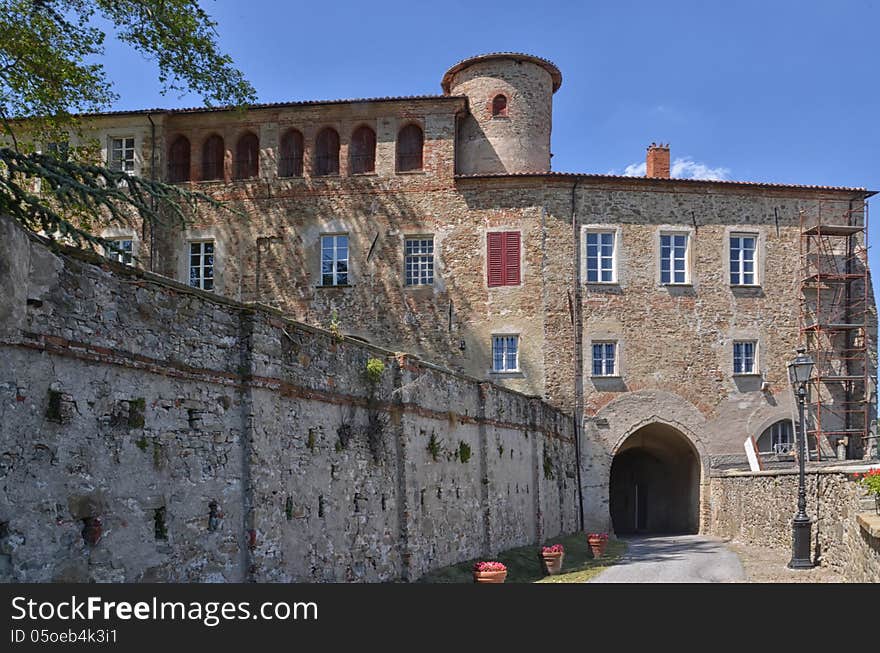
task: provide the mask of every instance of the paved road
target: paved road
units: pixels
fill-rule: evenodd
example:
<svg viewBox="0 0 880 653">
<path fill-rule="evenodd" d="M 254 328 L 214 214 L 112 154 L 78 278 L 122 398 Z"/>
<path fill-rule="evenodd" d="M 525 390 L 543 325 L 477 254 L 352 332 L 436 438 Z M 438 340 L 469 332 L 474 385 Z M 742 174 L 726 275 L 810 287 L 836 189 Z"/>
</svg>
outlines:
<svg viewBox="0 0 880 653">
<path fill-rule="evenodd" d="M 721 539 L 695 535 L 670 536 L 626 537 L 628 551 L 616 564 L 589 581 L 600 583 L 688 583 L 741 582 L 745 580 L 745 573 L 737 555 L 725 547 Z"/>
</svg>

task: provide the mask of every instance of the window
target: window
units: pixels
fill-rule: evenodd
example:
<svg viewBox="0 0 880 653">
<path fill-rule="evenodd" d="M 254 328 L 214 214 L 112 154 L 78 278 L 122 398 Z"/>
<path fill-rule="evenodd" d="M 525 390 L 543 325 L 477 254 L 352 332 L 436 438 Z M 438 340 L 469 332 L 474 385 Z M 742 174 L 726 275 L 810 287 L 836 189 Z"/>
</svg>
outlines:
<svg viewBox="0 0 880 653">
<path fill-rule="evenodd" d="M 520 269 L 520 232 L 488 232 L 487 237 L 487 263 L 488 287 L 519 285 L 521 280 Z"/>
<path fill-rule="evenodd" d="M 409 124 L 401 129 L 398 134 L 397 143 L 397 154 L 396 159 L 398 172 L 420 171 L 423 167 L 423 144 L 424 138 L 422 130 L 417 124 Z"/>
<path fill-rule="evenodd" d="M 616 273 L 614 257 L 615 232 L 595 232 L 591 231 L 586 233 L 586 283 L 610 283 L 615 281 Z"/>
<path fill-rule="evenodd" d="M 168 178 L 171 183 L 190 181 L 190 141 L 184 136 L 178 136 L 173 142 L 169 151 Z"/>
<path fill-rule="evenodd" d="M 500 94 L 495 96 L 492 102 L 492 117 L 508 117 L 508 105 L 507 96 Z"/>
<path fill-rule="evenodd" d="M 203 146 L 202 159 L 202 180 L 220 180 L 224 179 L 225 144 L 221 136 L 214 134 L 209 137 L 205 142 Z"/>
<path fill-rule="evenodd" d="M 235 178 L 240 180 L 255 178 L 259 175 L 259 143 L 258 138 L 253 132 L 249 132 L 242 135 L 239 139 L 236 145 Z"/>
<path fill-rule="evenodd" d="M 406 286 L 432 285 L 434 276 L 434 244 L 433 237 L 405 238 L 405 266 Z"/>
<path fill-rule="evenodd" d="M 360 174 L 371 173 L 375 171 L 376 134 L 369 126 L 362 126 L 354 131 L 350 146 L 351 170 L 351 174 Z"/>
<path fill-rule="evenodd" d="M 189 242 L 189 286 L 206 290 L 213 290 L 214 286 L 214 272 L 215 258 L 214 241 L 208 241 Z"/>
<path fill-rule="evenodd" d="M 349 250 L 348 235 L 328 235 L 321 238 L 321 264 L 322 286 L 349 285 Z"/>
<path fill-rule="evenodd" d="M 756 374 L 756 355 L 757 343 L 754 341 L 735 341 L 733 346 L 734 374 Z"/>
<path fill-rule="evenodd" d="M 316 141 L 315 175 L 320 176 L 335 175 L 339 174 L 339 137 L 337 132 L 331 128 L 325 128 L 317 135 Z"/>
<path fill-rule="evenodd" d="M 689 238 L 688 234 L 661 234 L 660 240 L 661 248 L 660 268 L 662 284 L 688 284 L 688 275 L 687 254 Z"/>
<path fill-rule="evenodd" d="M 125 137 L 121 138 L 110 138 L 109 168 L 115 171 L 133 173 L 135 169 L 135 141 L 134 137 Z"/>
<path fill-rule="evenodd" d="M 112 260 L 128 265 L 133 265 L 133 241 L 130 239 L 110 239 L 117 249 L 111 249 L 107 248 L 105 251 L 106 256 Z"/>
<path fill-rule="evenodd" d="M 514 372 L 519 371 L 518 362 L 518 343 L 519 337 L 516 335 L 494 335 L 492 338 L 493 372 Z"/>
<path fill-rule="evenodd" d="M 793 425 L 790 420 L 782 420 L 773 424 L 764 431 L 759 438 L 757 443 L 759 452 L 768 453 L 784 454 L 792 452 L 794 448 Z"/>
<path fill-rule="evenodd" d="M 299 177 L 303 175 L 303 154 L 304 150 L 302 134 L 298 130 L 292 129 L 286 132 L 282 137 L 280 145 L 279 172 L 278 173 L 279 177 Z"/>
<path fill-rule="evenodd" d="M 594 342 L 592 345 L 592 376 L 616 376 L 616 358 L 617 350 L 615 342 Z"/>
<path fill-rule="evenodd" d="M 67 161 L 69 158 L 69 152 L 70 150 L 68 142 L 49 142 L 47 145 L 47 153 L 62 161 Z"/>
<path fill-rule="evenodd" d="M 757 237 L 753 235 L 746 235 L 739 234 L 730 236 L 730 285 L 756 285 L 755 268 L 755 256 Z"/>
</svg>

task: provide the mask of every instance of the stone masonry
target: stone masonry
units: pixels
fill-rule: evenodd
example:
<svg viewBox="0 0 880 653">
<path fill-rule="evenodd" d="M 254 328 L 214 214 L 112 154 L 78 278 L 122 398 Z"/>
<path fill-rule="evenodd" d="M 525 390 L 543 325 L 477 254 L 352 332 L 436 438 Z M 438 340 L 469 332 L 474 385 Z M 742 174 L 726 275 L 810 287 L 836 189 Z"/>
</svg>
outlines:
<svg viewBox="0 0 880 653">
<path fill-rule="evenodd" d="M 384 581 L 416 578 L 433 568 L 577 530 L 577 503 L 571 418 L 539 400 L 291 320 L 266 306 L 246 305 L 77 250 L 51 249 L 4 218 L 0 222 L 0 286 L 11 291 L 0 296 L 0 577 L 5 581 Z M 371 358 L 383 364 L 373 377 L 366 372 Z"/>
<path fill-rule="evenodd" d="M 806 477 L 807 499 L 807 514 L 813 519 L 812 534 L 812 550 L 815 561 L 838 572 L 851 582 L 880 583 L 880 532 L 869 527 L 867 522 L 880 523 L 880 517 L 876 516 L 874 502 L 858 485 L 852 475 L 868 470 L 867 466 L 839 466 L 808 469 Z M 796 503 L 798 476 L 793 469 L 761 472 L 728 471 L 715 473 L 710 483 L 712 509 L 710 533 L 718 536 L 735 539 L 745 544 L 753 544 L 790 551 L 792 538 L 791 523 Z"/>
</svg>

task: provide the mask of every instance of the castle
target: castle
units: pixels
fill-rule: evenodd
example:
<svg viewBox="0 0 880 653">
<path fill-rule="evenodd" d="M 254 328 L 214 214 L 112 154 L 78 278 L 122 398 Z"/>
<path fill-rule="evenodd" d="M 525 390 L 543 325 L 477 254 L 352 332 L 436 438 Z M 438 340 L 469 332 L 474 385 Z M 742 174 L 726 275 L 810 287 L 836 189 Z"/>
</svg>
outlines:
<svg viewBox="0 0 880 653">
<path fill-rule="evenodd" d="M 265 304 L 297 320 L 420 359 L 543 400 L 570 415 L 580 444 L 578 474 L 586 527 L 612 524 L 615 532 L 704 531 L 710 519 L 710 470 L 743 463 L 743 442 L 752 437 L 765 462 L 792 460 L 794 406 L 786 366 L 800 343 L 817 362 L 806 423 L 812 459 L 867 457 L 876 448 L 876 313 L 866 263 L 868 189 L 670 178 L 670 146 L 652 143 L 646 151 L 646 177 L 556 172 L 551 169 L 552 101 L 563 80 L 556 65 L 528 54 L 492 53 L 460 61 L 443 74 L 439 95 L 260 104 L 241 109 L 209 108 L 115 112 L 84 117 L 111 167 L 201 190 L 239 212 L 202 208 L 186 227 L 158 223 L 106 229 L 100 235 L 120 241 L 118 260 L 239 302 Z M 200 327 L 210 329 L 210 316 L 197 316 Z"/>
</svg>

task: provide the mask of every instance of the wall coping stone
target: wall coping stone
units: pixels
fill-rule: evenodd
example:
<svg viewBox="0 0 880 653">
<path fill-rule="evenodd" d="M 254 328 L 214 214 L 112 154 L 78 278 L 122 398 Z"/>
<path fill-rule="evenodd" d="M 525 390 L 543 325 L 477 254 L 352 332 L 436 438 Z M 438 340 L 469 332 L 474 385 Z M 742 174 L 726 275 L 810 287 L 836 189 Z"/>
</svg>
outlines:
<svg viewBox="0 0 880 653">
<path fill-rule="evenodd" d="M 856 514 L 856 519 L 861 528 L 867 532 L 871 537 L 880 539 L 880 515 L 873 513 L 864 512 Z"/>
<path fill-rule="evenodd" d="M 880 469 L 880 463 L 869 463 L 856 463 L 845 465 L 839 465 L 822 467 L 812 466 L 807 466 L 805 470 L 807 474 L 844 474 L 861 473 L 875 469 Z M 712 477 L 766 477 L 796 475 L 800 472 L 796 469 L 778 469 L 757 471 L 741 470 L 723 470 L 713 471 Z"/>
</svg>

